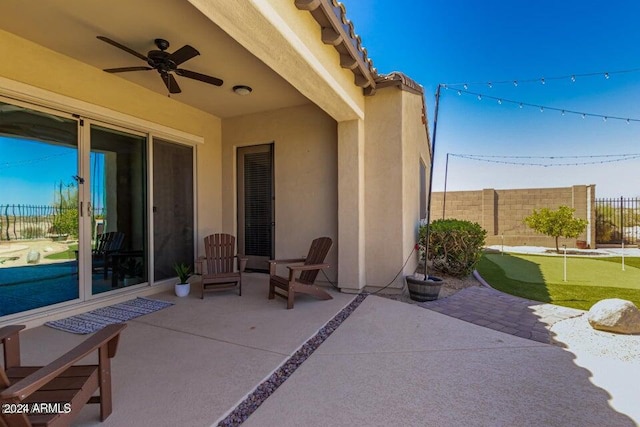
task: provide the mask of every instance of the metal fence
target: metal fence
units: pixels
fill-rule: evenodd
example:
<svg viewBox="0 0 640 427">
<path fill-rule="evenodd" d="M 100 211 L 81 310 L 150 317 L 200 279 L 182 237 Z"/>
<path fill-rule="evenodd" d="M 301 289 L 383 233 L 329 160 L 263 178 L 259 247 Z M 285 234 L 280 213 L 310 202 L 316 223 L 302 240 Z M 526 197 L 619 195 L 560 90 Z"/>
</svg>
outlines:
<svg viewBox="0 0 640 427">
<path fill-rule="evenodd" d="M 53 237 L 59 233 L 55 230 L 54 224 L 57 217 L 61 217 L 64 212 L 70 209 L 43 205 L 0 205 L 0 240 L 21 240 Z"/>
<path fill-rule="evenodd" d="M 49 238 L 65 238 L 69 237 L 76 238 L 78 226 L 77 219 L 77 214 L 78 210 L 75 208 L 63 208 L 55 206 L 45 205 L 0 205 L 0 240 L 8 241 L 13 240 L 23 240 Z M 103 212 L 94 211 L 94 217 L 102 216 Z"/>
<path fill-rule="evenodd" d="M 622 198 L 596 199 L 596 244 L 615 244 L 636 245 L 640 243 L 640 198 Z"/>
</svg>

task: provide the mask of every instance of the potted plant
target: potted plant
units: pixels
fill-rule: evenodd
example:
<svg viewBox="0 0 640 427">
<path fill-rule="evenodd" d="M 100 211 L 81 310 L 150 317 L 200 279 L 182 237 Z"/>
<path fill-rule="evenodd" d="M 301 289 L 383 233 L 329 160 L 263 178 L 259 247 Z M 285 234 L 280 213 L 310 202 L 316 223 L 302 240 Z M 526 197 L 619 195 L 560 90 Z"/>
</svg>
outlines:
<svg viewBox="0 0 640 427">
<path fill-rule="evenodd" d="M 443 279 L 433 276 L 426 276 L 423 274 L 417 273 L 412 276 L 407 276 L 405 277 L 409 293 L 411 299 L 418 302 L 424 302 L 437 300 L 442 286 L 444 282 Z"/>
<path fill-rule="evenodd" d="M 179 283 L 174 285 L 175 294 L 179 297 L 183 297 L 188 295 L 190 291 L 190 283 L 187 281 L 192 274 L 191 266 L 184 263 L 174 264 L 174 269 L 179 279 Z"/>
<path fill-rule="evenodd" d="M 418 251 L 420 258 L 416 271 L 413 275 L 405 276 L 405 280 L 409 291 L 410 298 L 415 301 L 420 302 L 432 301 L 438 298 L 441 288 L 444 282 L 441 278 L 431 276 L 427 274 L 427 255 L 428 247 L 427 243 L 428 235 L 428 229 L 426 224 L 422 223 L 420 227 L 419 236 L 419 242 L 414 247 Z"/>
<path fill-rule="evenodd" d="M 486 232 L 479 224 L 464 220 L 450 219 L 441 219 L 433 222 L 429 227 L 425 224 L 420 225 L 419 242 L 418 246 L 421 254 L 421 264 L 424 269 L 416 280 L 409 276 L 407 282 L 410 294 L 415 293 L 411 298 L 421 302 L 436 299 L 443 283 L 442 279 L 430 276 L 425 273 L 428 260 L 433 269 L 454 277 L 465 277 L 471 274 L 482 255 L 486 236 Z"/>
</svg>

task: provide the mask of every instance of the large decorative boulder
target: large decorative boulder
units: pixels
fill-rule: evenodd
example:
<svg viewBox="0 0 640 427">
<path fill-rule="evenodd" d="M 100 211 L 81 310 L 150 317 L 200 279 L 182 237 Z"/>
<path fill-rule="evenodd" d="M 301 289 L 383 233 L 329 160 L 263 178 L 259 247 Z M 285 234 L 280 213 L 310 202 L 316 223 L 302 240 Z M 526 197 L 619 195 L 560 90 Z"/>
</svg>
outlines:
<svg viewBox="0 0 640 427">
<path fill-rule="evenodd" d="M 29 264 L 37 264 L 40 260 L 40 254 L 39 252 L 34 250 L 30 250 L 27 255 L 26 258 L 26 262 Z"/>
<path fill-rule="evenodd" d="M 602 300 L 592 306 L 587 315 L 588 320 L 591 326 L 595 329 L 612 332 L 627 334 L 636 334 L 640 333 L 640 310 L 630 301 L 615 298 Z"/>
</svg>

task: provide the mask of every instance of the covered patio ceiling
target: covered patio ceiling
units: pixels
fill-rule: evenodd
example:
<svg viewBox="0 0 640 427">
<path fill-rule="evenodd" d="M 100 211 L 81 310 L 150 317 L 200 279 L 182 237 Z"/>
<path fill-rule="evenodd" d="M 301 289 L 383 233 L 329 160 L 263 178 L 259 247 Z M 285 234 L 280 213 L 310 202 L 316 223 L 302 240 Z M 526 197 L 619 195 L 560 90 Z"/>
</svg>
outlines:
<svg viewBox="0 0 640 427">
<path fill-rule="evenodd" d="M 126 52 L 97 39 L 96 36 L 105 36 L 145 55 L 155 47 L 154 38 L 167 39 L 172 45 L 166 50 L 173 53 L 187 43 L 197 49 L 201 54 L 182 64 L 182 68 L 223 79 L 224 83 L 219 87 L 183 77 L 175 76 L 183 93 L 170 95 L 174 99 L 219 117 L 224 118 L 305 104 L 311 102 L 290 84 L 234 40 L 195 8 L 187 1 L 165 0 L 111 0 L 105 3 L 81 0 L 4 0 L 1 7 L 0 24 L 1 29 L 99 69 L 124 67 L 145 66 L 145 62 Z M 157 72 L 152 70 L 113 74 L 113 78 L 122 78 L 166 96 L 168 91 Z M 248 96 L 239 96 L 231 89 L 237 85 L 249 85 L 254 91 Z"/>
</svg>

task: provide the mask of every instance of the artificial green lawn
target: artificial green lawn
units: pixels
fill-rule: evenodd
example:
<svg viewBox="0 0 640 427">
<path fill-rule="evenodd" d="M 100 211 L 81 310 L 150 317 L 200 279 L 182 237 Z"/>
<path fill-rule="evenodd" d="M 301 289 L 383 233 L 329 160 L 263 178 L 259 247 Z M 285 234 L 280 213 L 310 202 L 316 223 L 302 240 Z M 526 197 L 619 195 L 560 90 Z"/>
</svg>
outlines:
<svg viewBox="0 0 640 427">
<path fill-rule="evenodd" d="M 75 259 L 76 257 L 75 251 L 78 249 L 78 244 L 71 244 L 66 251 L 61 252 L 45 256 L 45 258 L 49 259 L 58 260 Z"/>
<path fill-rule="evenodd" d="M 640 258 L 625 258 L 625 272 L 621 267 L 621 258 L 601 258 L 567 257 L 567 282 L 563 282 L 563 258 L 559 256 L 544 256 L 513 254 L 485 254 L 476 267 L 481 276 L 492 286 L 502 291 L 525 298 L 559 305 L 587 310 L 597 301 L 608 298 L 620 298 L 630 300 L 640 307 Z"/>
</svg>

